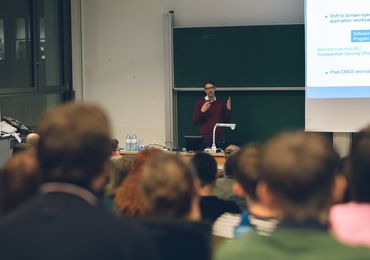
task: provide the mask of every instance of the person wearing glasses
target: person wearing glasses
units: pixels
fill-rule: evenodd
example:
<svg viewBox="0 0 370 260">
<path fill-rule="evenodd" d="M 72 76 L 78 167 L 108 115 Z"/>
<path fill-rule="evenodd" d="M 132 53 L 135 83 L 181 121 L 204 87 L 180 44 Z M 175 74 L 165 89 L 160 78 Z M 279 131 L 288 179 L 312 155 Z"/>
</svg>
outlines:
<svg viewBox="0 0 370 260">
<path fill-rule="evenodd" d="M 216 99 L 215 93 L 216 89 L 215 83 L 211 81 L 206 81 L 204 84 L 204 91 L 206 95 L 198 100 L 196 104 L 194 109 L 194 113 L 192 119 L 192 124 L 200 126 L 200 134 L 203 138 L 204 148 L 211 147 L 213 139 L 213 128 L 216 123 L 226 123 L 230 122 L 231 116 L 231 101 L 230 96 L 226 102 L 218 98 Z M 218 147 L 224 148 L 223 139 L 223 128 L 217 128 L 215 133 L 216 145 Z"/>
</svg>

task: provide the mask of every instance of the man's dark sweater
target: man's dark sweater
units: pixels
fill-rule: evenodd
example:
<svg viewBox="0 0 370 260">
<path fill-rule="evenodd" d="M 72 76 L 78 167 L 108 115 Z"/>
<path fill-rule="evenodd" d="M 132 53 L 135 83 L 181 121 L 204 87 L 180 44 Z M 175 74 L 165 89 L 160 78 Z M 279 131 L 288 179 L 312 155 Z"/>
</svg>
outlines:
<svg viewBox="0 0 370 260">
<path fill-rule="evenodd" d="M 223 100 L 218 99 L 212 102 L 210 107 L 205 113 L 201 112 L 201 108 L 206 101 L 202 96 L 198 101 L 195 106 L 194 113 L 192 119 L 194 125 L 200 124 L 200 135 L 205 138 L 212 138 L 214 125 L 217 123 L 225 123 L 230 122 L 231 115 L 231 111 L 227 109 L 226 104 Z M 223 128 L 217 128 L 215 136 L 218 138 L 223 136 Z"/>
</svg>

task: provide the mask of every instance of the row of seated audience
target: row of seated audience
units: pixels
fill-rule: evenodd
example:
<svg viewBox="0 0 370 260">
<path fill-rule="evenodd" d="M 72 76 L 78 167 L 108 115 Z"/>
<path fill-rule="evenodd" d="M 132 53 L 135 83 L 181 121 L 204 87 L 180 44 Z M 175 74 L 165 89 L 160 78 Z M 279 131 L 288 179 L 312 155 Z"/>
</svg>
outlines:
<svg viewBox="0 0 370 260">
<path fill-rule="evenodd" d="M 196 153 L 188 162 L 177 155 L 153 148 L 144 149 L 134 157 L 119 156 L 117 141 L 111 138 L 108 118 L 102 109 L 92 104 L 74 104 L 70 103 L 51 110 L 42 117 L 38 126 L 39 141 L 14 155 L 3 167 L 0 176 L 0 259 L 19 259 L 27 257 L 33 259 L 211 259 L 370 259 L 370 226 L 367 222 L 370 210 L 370 127 L 362 130 L 354 142 L 348 159 L 340 161 L 332 145 L 326 137 L 314 133 L 290 132 L 277 135 L 264 144 L 250 144 L 241 148 L 233 146 L 226 149 L 225 176 L 217 179 L 217 165 L 213 157 L 205 153 Z M 235 238 L 235 228 L 244 222 L 246 216 L 251 231 L 242 238 Z M 344 194 L 352 197 L 348 203 L 342 203 Z"/>
</svg>

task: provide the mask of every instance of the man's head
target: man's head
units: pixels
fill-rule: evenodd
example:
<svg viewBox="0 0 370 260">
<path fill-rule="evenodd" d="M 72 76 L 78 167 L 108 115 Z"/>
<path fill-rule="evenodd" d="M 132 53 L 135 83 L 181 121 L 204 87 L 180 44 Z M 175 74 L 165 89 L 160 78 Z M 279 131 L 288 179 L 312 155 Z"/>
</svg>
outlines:
<svg viewBox="0 0 370 260">
<path fill-rule="evenodd" d="M 190 215 L 193 200 L 197 194 L 195 187 L 195 183 L 196 177 L 186 165 L 182 159 L 175 155 L 169 154 L 159 154 L 155 156 L 144 166 L 140 185 L 146 210 L 149 215 L 161 217 L 178 218 L 186 218 Z"/>
<path fill-rule="evenodd" d="M 231 144 L 232 145 L 228 145 L 225 149 L 225 158 L 227 158 L 236 153 L 240 150 L 239 146 L 238 146 Z"/>
<path fill-rule="evenodd" d="M 192 163 L 194 167 L 201 182 L 201 186 L 209 185 L 213 185 L 215 182 L 217 175 L 217 164 L 214 158 L 210 155 L 206 153 L 202 152 L 197 152 L 192 158 Z"/>
<path fill-rule="evenodd" d="M 116 139 L 111 139 L 112 152 L 114 152 L 118 150 L 119 141 Z"/>
<path fill-rule="evenodd" d="M 112 150 L 112 157 L 117 158 L 121 157 L 119 150 L 119 141 L 117 139 L 113 139 L 111 140 Z"/>
<path fill-rule="evenodd" d="M 214 82 L 210 81 L 206 81 L 204 84 L 204 91 L 210 100 L 212 100 L 214 98 L 215 94 L 215 86 Z"/>
<path fill-rule="evenodd" d="M 26 143 L 30 144 L 31 145 L 32 145 L 35 149 L 37 145 L 39 140 L 39 134 L 35 133 L 31 133 L 27 135 L 26 139 Z"/>
<path fill-rule="evenodd" d="M 252 144 L 250 145 L 244 146 L 241 150 L 231 157 L 229 158 L 234 158 L 234 166 L 235 178 L 237 179 L 237 183 L 241 186 L 242 190 L 239 195 L 243 193 L 247 195 L 249 200 L 256 201 L 258 200 L 256 193 L 257 184 L 260 179 L 260 174 L 261 152 L 262 146 L 257 144 Z"/>
<path fill-rule="evenodd" d="M 37 154 L 43 176 L 46 182 L 65 182 L 70 183 L 84 187 L 89 187 L 94 179 L 103 173 L 109 157 L 111 153 L 111 148 L 110 127 L 108 118 L 101 108 L 97 106 L 89 104 L 76 104 L 70 103 L 58 107 L 44 114 L 41 119 L 38 126 L 38 131 L 40 138 L 37 148 Z"/>
<path fill-rule="evenodd" d="M 370 179 L 370 125 L 368 127 L 360 131 L 357 137 L 354 139 L 350 154 L 350 175 L 349 182 L 350 190 L 353 200 L 360 202 L 370 203 L 370 191 L 369 187 Z"/>
<path fill-rule="evenodd" d="M 338 158 L 331 143 L 323 136 L 318 134 L 298 132 L 280 134 L 268 141 L 263 150 L 261 165 L 261 182 L 265 185 L 269 199 L 275 208 L 281 210 L 283 215 L 301 221 L 310 218 L 317 218 L 329 208 L 332 198 L 336 169 Z"/>
</svg>

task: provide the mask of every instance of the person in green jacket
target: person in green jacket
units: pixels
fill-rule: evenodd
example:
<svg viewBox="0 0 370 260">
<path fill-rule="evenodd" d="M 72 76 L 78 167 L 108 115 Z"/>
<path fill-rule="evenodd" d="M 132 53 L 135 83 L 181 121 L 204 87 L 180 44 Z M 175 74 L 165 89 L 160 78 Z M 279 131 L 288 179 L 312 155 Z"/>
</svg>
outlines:
<svg viewBox="0 0 370 260">
<path fill-rule="evenodd" d="M 313 133 L 292 132 L 280 134 L 268 141 L 262 153 L 262 158 L 260 167 L 261 173 L 261 179 L 256 190 L 261 203 L 273 209 L 281 212 L 282 219 L 276 230 L 269 237 L 251 234 L 243 239 L 224 244 L 216 253 L 215 260 L 264 259 L 370 259 L 370 249 L 362 248 L 353 248 L 345 246 L 336 241 L 328 231 L 328 210 L 335 197 L 342 196 L 343 192 L 335 171 L 338 161 L 338 157 L 331 143 L 323 136 Z"/>
</svg>

